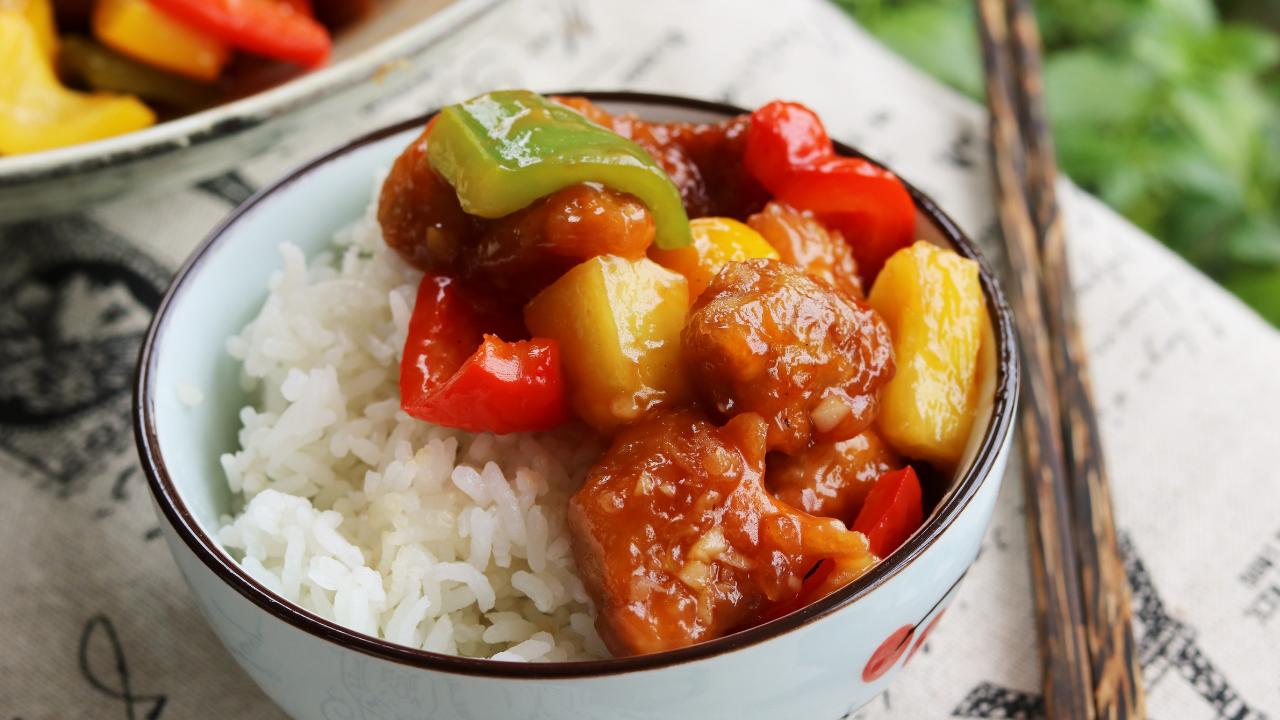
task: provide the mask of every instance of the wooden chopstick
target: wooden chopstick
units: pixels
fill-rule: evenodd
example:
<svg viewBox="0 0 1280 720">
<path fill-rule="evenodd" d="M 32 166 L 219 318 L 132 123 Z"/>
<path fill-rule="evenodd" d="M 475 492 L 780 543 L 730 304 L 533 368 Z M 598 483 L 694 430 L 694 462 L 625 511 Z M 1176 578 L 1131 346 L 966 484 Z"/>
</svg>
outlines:
<svg viewBox="0 0 1280 720">
<path fill-rule="evenodd" d="M 1056 164 L 1043 101 L 1039 37 L 1029 0 L 976 0 L 986 73 L 995 171 L 992 175 L 1013 273 L 1012 296 L 1023 351 L 1024 395 L 1022 426 L 1027 448 L 1027 511 L 1047 716 L 1052 720 L 1075 718 L 1112 720 L 1145 718 L 1145 703 L 1132 634 L 1128 585 L 1117 547 L 1109 493 L 1065 251 L 1065 238 L 1056 200 Z"/>
<path fill-rule="evenodd" d="M 1077 318 L 1075 296 L 1066 255 L 1065 234 L 1056 198 L 1057 163 L 1044 103 L 1040 38 L 1030 0 L 1012 0 L 1009 14 L 1014 62 L 1019 74 L 1021 92 L 1020 117 L 1027 148 L 1027 176 L 1037 229 L 1042 283 L 1058 389 L 1066 468 L 1072 502 L 1073 527 L 1082 587 L 1085 633 L 1088 644 L 1096 714 L 1099 720 L 1145 719 L 1146 712 L 1141 670 L 1133 640 L 1131 596 L 1115 530 L 1109 486 L 1088 375 L 1087 358 Z"/>
<path fill-rule="evenodd" d="M 1056 387 L 1043 308 L 1036 228 L 1026 195 L 1026 156 L 1016 109 L 1006 7 L 1003 0 L 977 0 L 979 34 L 983 51 L 994 165 L 993 175 L 1000 220 L 1011 263 L 1010 293 L 1022 352 L 1022 378 L 1021 425 L 1026 449 L 1026 510 L 1045 706 L 1049 720 L 1094 720 L 1095 716 L 1089 659 L 1083 628 L 1082 596 L 1073 538 Z"/>
</svg>

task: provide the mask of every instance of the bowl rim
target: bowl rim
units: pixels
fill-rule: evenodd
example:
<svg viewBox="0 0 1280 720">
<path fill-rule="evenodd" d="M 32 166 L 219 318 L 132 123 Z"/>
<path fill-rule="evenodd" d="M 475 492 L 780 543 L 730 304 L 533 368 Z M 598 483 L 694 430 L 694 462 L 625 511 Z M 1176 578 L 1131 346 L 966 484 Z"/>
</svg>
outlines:
<svg viewBox="0 0 1280 720">
<path fill-rule="evenodd" d="M 43 180 L 53 180 L 155 157 L 176 149 L 205 144 L 267 123 L 282 114 L 308 107 L 379 75 L 399 59 L 414 56 L 473 23 L 507 0 L 455 0 L 425 19 L 339 62 L 308 72 L 271 88 L 185 116 L 162 122 L 137 131 L 68 146 L 9 156 L 0 156 L 0 189 Z"/>
<path fill-rule="evenodd" d="M 137 450 L 155 502 L 176 533 L 209 570 L 256 606 L 301 631 L 346 648 L 405 666 L 462 675 L 511 679 L 561 679 L 607 677 L 640 671 L 656 670 L 705 659 L 761 643 L 797 630 L 861 599 L 916 560 L 942 536 L 986 482 L 1009 436 L 1018 399 L 1020 370 L 1012 314 L 994 273 L 970 239 L 929 197 L 904 180 L 917 209 L 929 217 L 961 256 L 978 262 L 980 281 L 990 314 L 996 349 L 996 378 L 991 419 L 971 467 L 907 542 L 861 577 L 826 598 L 769 623 L 697 645 L 645 655 L 585 662 L 515 663 L 451 656 L 420 650 L 359 633 L 318 616 L 276 595 L 251 577 L 215 545 L 185 505 L 165 466 L 155 425 L 154 403 L 158 346 L 171 317 L 170 311 L 211 252 L 235 233 L 236 224 L 259 209 L 264 200 L 342 156 L 399 133 L 424 126 L 439 110 L 390 125 L 344 144 L 304 164 L 255 193 L 225 218 L 186 260 L 163 297 L 144 339 L 134 385 L 133 421 Z M 576 91 L 550 94 L 582 96 L 594 101 L 683 108 L 733 116 L 749 111 L 727 104 L 664 94 L 629 92 Z M 835 150 L 842 155 L 871 159 L 838 141 Z"/>
</svg>

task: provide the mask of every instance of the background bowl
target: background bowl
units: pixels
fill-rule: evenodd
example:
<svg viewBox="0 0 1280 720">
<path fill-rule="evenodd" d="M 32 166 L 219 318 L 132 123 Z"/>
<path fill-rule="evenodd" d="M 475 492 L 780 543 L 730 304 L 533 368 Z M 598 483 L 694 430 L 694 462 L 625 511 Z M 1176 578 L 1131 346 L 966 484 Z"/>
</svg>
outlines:
<svg viewBox="0 0 1280 720">
<path fill-rule="evenodd" d="M 281 265 L 276 244 L 287 239 L 312 255 L 324 248 L 335 231 L 359 217 L 369 201 L 374 179 L 422 129 L 424 117 L 377 132 L 326 155 L 258 193 L 228 218 L 188 260 L 162 302 L 144 344 L 135 393 L 135 433 L 163 530 L 178 563 L 216 634 L 261 688 L 297 720 L 358 717 L 523 718 L 838 718 L 881 692 L 919 646 L 932 622 L 940 616 L 978 550 L 995 503 L 1010 446 L 1018 373 L 1010 313 L 986 263 L 980 275 L 991 323 L 980 361 L 983 403 L 962 464 L 920 531 L 869 573 L 828 598 L 767 625 L 692 647 L 646 656 L 585 663 L 523 664 L 450 657 L 411 649 L 352 632 L 279 598 L 252 579 L 210 539 L 232 500 L 218 457 L 237 448 L 238 410 L 249 401 L 238 385 L 239 365 L 225 352 L 225 340 L 256 315 L 265 298 L 267 277 Z M 742 111 L 728 106 L 669 97 L 623 93 L 582 93 L 614 112 L 633 110 L 650 120 L 713 121 Z M 919 236 L 980 261 L 974 246 L 930 200 L 913 189 Z M 202 389 L 206 399 L 193 408 L 177 399 L 180 381 Z"/>
<path fill-rule="evenodd" d="M 191 182 L 221 173 L 271 146 L 289 133 L 328 115 L 339 114 L 392 92 L 411 76 L 414 64 L 428 61 L 431 52 L 446 43 L 457 31 L 500 4 L 504 0 L 380 0 L 373 15 L 336 35 L 330 65 L 265 91 L 133 133 L 42 152 L 0 157 L 0 223 L 82 208 L 86 205 L 156 186 Z"/>
</svg>

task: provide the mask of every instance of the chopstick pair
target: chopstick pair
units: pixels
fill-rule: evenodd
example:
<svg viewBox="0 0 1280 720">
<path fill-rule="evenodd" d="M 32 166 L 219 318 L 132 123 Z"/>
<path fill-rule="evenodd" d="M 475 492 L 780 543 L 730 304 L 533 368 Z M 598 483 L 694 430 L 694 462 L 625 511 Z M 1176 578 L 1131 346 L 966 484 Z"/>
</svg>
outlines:
<svg viewBox="0 0 1280 720">
<path fill-rule="evenodd" d="M 980 38 L 983 50 L 994 167 L 993 178 L 1002 229 L 1012 268 L 1011 296 L 1022 349 L 1023 396 L 1021 422 L 1027 454 L 1026 505 L 1046 713 L 1050 720 L 1139 720 L 1146 717 L 1142 677 L 1132 636 L 1130 593 L 1114 527 L 1109 490 L 1066 255 L 1065 236 L 1055 194 L 1056 161 L 1044 107 L 1039 34 L 1029 0 L 976 0 Z"/>
</svg>

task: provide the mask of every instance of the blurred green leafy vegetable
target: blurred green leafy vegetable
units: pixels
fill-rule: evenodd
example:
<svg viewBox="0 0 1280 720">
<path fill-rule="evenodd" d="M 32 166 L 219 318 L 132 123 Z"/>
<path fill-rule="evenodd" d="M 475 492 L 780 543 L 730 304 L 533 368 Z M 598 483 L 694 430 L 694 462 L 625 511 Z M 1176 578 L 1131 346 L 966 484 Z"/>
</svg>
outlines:
<svg viewBox="0 0 1280 720">
<path fill-rule="evenodd" d="M 1076 181 L 1229 288 L 1270 321 L 1280 327 L 1280 79 L 1280 38 L 1247 0 L 1223 0 L 1230 16 L 1250 19 L 1250 23 L 1225 22 L 1211 0 L 1035 0 L 1046 49 L 1045 76 L 1047 98 L 1061 167 Z M 982 97 L 983 87 L 972 0 L 835 0 L 885 43 L 938 78 L 975 98 Z"/>
</svg>

